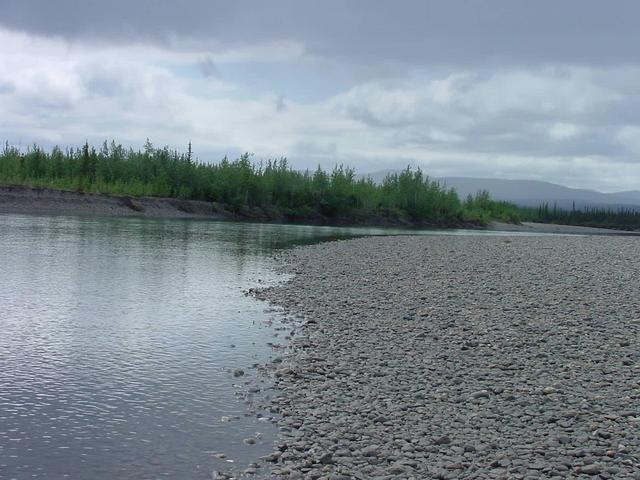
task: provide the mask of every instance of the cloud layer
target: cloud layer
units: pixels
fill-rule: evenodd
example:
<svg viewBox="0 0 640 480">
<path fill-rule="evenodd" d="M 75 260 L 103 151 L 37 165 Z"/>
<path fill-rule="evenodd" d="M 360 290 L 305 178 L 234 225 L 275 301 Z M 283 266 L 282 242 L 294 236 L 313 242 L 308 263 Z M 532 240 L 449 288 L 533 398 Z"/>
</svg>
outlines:
<svg viewBox="0 0 640 480">
<path fill-rule="evenodd" d="M 182 148 L 191 140 L 199 157 L 206 160 L 250 150 L 259 158 L 286 155 L 300 169 L 345 162 L 362 172 L 420 164 L 431 175 L 484 176 L 542 179 L 570 185 L 610 190 L 637 189 L 640 184 L 640 58 L 636 46 L 640 29 L 631 27 L 634 2 L 616 2 L 616 9 L 604 9 L 592 2 L 495 2 L 500 8 L 487 11 L 485 2 L 405 2 L 391 11 L 388 3 L 367 9 L 363 2 L 305 3 L 311 11 L 303 11 L 300 2 L 242 2 L 231 6 L 213 2 L 194 2 L 180 14 L 172 2 L 137 2 L 128 10 L 119 2 L 107 4 L 86 2 L 74 10 L 69 2 L 26 2 L 8 1 L 0 36 L 0 137 L 14 144 L 70 145 L 113 139 L 138 148 L 148 136 L 154 143 Z"/>
</svg>

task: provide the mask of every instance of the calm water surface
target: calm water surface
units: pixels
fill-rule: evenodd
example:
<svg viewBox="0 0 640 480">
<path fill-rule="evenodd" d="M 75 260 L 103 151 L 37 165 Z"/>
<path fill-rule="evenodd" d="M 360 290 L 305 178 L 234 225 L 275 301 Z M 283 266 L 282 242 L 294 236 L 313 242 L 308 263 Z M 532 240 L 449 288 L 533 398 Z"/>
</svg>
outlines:
<svg viewBox="0 0 640 480">
<path fill-rule="evenodd" d="M 0 479 L 19 478 L 138 479 L 165 478 L 190 479 L 211 478 L 212 470 L 228 468 L 228 461 L 215 458 L 214 453 L 223 452 L 240 467 L 272 450 L 276 431 L 272 424 L 247 413 L 247 406 L 238 396 L 230 369 L 243 368 L 249 374 L 239 380 L 270 390 L 250 369 L 252 364 L 265 362 L 274 353 L 268 345 L 280 333 L 267 324 L 274 314 L 265 312 L 266 305 L 243 295 L 242 290 L 263 282 L 277 281 L 271 256 L 275 250 L 294 244 L 357 234 L 400 233 L 385 230 L 249 224 L 199 221 L 0 215 Z M 258 445 L 245 446 L 242 439 L 260 433 Z M 230 422 L 221 422 L 221 416 L 232 417 Z"/>
</svg>

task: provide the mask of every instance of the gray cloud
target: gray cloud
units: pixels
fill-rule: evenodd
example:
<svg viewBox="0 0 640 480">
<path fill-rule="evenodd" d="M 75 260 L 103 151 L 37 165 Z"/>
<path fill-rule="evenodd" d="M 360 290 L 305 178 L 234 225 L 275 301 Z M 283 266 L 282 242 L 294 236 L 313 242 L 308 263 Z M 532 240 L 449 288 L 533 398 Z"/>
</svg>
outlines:
<svg viewBox="0 0 640 480">
<path fill-rule="evenodd" d="M 186 39 L 201 46 L 216 44 L 240 45 L 261 42 L 287 40 L 303 42 L 311 55 L 348 58 L 360 62 L 386 61 L 407 62 L 414 65 L 453 64 L 501 64 L 549 62 L 583 64 L 638 63 L 640 59 L 640 31 L 637 20 L 640 16 L 640 3 L 634 0 L 620 0 L 606 4 L 599 0 L 492 0 L 449 0 L 445 1 L 403 0 L 391 2 L 360 0 L 327 0 L 320 2 L 242 0 L 231 2 L 225 1 L 193 0 L 181 2 L 145 0 L 132 1 L 70 0 L 4 0 L 0 22 L 4 26 L 37 34 L 56 35 L 69 39 L 114 42 L 146 41 L 167 45 L 178 45 Z"/>
<path fill-rule="evenodd" d="M 181 148 L 191 139 L 203 158 L 219 158 L 224 153 L 251 151 L 259 158 L 289 156 L 294 166 L 303 168 L 342 163 L 356 166 L 360 172 L 421 164 L 430 175 L 464 175 L 541 178 L 577 186 L 630 189 L 640 184 L 640 56 L 639 1 L 621 0 L 607 4 L 593 0 L 491 0 L 396 1 L 328 0 L 321 2 L 239 0 L 232 2 L 194 0 L 189 2 L 151 1 L 0 0 L 0 140 L 63 146 L 112 138 L 138 148 L 147 136 L 155 142 Z"/>
<path fill-rule="evenodd" d="M 5 82 L 0 81 L 0 95 L 4 94 L 8 94 L 14 92 L 15 88 L 11 83 Z"/>
<path fill-rule="evenodd" d="M 213 60 L 210 56 L 206 56 L 198 62 L 198 67 L 200 71 L 205 78 L 209 78 L 220 79 L 221 75 Z"/>
<path fill-rule="evenodd" d="M 281 112 L 285 112 L 287 109 L 287 107 L 285 99 L 283 95 L 278 95 L 275 103 L 276 111 Z"/>
<path fill-rule="evenodd" d="M 640 125 L 640 111 L 635 108 L 638 100 L 635 86 L 616 80 L 628 77 L 640 79 L 640 69 L 608 68 L 606 77 L 598 69 L 557 69 L 492 71 L 481 73 L 459 73 L 437 79 L 423 78 L 391 85 L 377 82 L 360 85 L 334 99 L 334 104 L 343 114 L 376 131 L 398 149 L 408 146 L 446 152 L 469 152 L 498 155 L 559 156 L 600 156 L 627 163 L 640 163 L 633 139 L 635 130 L 629 130 L 628 125 Z M 624 128 L 628 132 L 619 137 Z"/>
<path fill-rule="evenodd" d="M 87 92 L 89 92 L 94 95 L 115 98 L 121 95 L 125 94 L 126 87 L 123 85 L 122 78 L 115 76 L 112 72 L 96 70 L 98 71 L 91 71 L 84 80 L 83 85 Z"/>
</svg>

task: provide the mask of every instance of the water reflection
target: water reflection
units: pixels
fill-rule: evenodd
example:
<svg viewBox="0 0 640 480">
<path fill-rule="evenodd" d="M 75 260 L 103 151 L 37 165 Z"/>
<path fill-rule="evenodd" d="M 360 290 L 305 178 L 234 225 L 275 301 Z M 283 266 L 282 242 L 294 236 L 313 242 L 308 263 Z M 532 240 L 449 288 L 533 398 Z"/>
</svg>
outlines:
<svg viewBox="0 0 640 480">
<path fill-rule="evenodd" d="M 266 319 L 262 305 L 242 295 L 242 289 L 259 278 L 273 277 L 266 252 L 271 250 L 277 229 L 265 235 L 251 233 L 254 226 L 200 222 L 5 216 L 0 217 L 0 245 L 2 272 L 0 279 L 0 467 L 0 477 L 61 478 L 64 474 L 77 478 L 155 478 L 163 475 L 178 478 L 210 478 L 212 468 L 219 468 L 211 452 L 222 451 L 241 462 L 268 452 L 274 431 L 270 424 L 244 418 L 245 405 L 237 400 L 227 368 L 245 367 L 267 358 L 270 329 L 253 325 Z M 263 444 L 247 448 L 241 441 L 258 430 L 265 435 Z M 234 422 L 220 423 L 221 415 L 243 417 Z"/>
</svg>

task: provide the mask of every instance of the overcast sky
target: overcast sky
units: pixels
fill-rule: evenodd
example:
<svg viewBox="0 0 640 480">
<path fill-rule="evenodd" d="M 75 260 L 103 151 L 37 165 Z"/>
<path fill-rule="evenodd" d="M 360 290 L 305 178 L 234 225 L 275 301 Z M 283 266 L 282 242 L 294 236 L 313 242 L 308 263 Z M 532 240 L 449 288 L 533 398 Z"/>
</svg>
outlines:
<svg viewBox="0 0 640 480">
<path fill-rule="evenodd" d="M 633 0 L 602 1 L 582 0 L 303 1 L 119 0 L 0 0 L 0 139 L 16 145 L 73 146 L 88 140 L 96 144 L 109 139 L 140 149 L 147 137 L 156 145 L 185 149 L 190 140 L 200 160 L 215 160 L 249 150 L 256 160 L 285 155 L 297 169 L 347 163 L 362 173 L 417 165 L 433 176 L 470 176 L 538 179 L 607 191 L 640 189 L 640 2 Z"/>
</svg>

